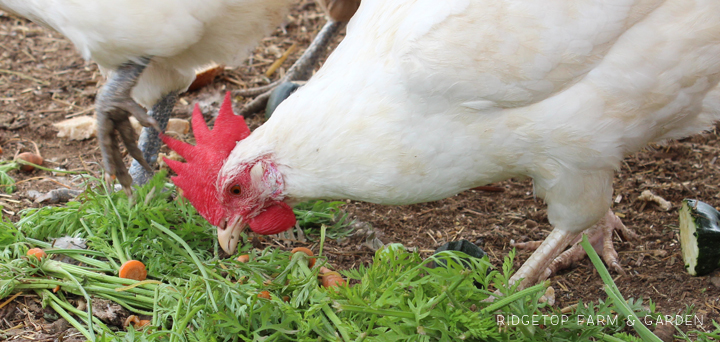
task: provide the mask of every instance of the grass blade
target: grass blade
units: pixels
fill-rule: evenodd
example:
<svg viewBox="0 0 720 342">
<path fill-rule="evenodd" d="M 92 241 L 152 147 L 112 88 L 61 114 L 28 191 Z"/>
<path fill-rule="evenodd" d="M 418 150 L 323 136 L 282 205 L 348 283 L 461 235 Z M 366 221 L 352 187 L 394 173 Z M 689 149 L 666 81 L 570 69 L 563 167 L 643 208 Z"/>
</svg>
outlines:
<svg viewBox="0 0 720 342">
<path fill-rule="evenodd" d="M 151 222 L 152 226 L 157 229 L 161 231 L 171 237 L 183 246 L 192 259 L 195 263 L 203 276 L 211 303 L 215 311 L 219 311 L 217 305 L 215 301 L 213 293 L 208 280 L 210 278 L 204 266 L 197 256 L 186 242 L 182 239 L 176 234 L 167 228 L 161 225 L 154 221 Z"/>
<path fill-rule="evenodd" d="M 659 342 L 663 341 L 650 331 L 629 307 L 613 280 L 607 269 L 594 249 L 591 245 L 586 234 L 583 234 L 583 238 L 581 244 L 600 275 L 605 285 L 605 291 L 607 292 L 608 296 L 612 298 L 619 312 L 627 318 L 628 324 L 632 326 L 644 341 Z"/>
</svg>

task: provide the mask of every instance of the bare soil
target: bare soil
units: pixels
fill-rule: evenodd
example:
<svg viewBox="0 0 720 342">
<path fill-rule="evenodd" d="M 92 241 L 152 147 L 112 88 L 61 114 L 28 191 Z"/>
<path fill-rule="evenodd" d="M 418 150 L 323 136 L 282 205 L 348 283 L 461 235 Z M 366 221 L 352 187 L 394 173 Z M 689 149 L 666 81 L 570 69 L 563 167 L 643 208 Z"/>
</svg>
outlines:
<svg viewBox="0 0 720 342">
<path fill-rule="evenodd" d="M 711 319 L 720 320 L 720 271 L 705 277 L 691 277 L 685 272 L 680 252 L 677 210 L 683 198 L 695 198 L 720 207 L 719 169 L 720 129 L 719 124 L 714 130 L 676 141 L 652 145 L 626 158 L 614 181 L 616 201 L 613 208 L 627 226 L 640 235 L 641 240 L 635 244 L 614 238 L 622 266 L 629 275 L 616 277 L 617 285 L 626 298 L 652 299 L 662 313 L 670 315 L 684 312 L 687 306 L 694 305 L 704 324 L 695 328 L 712 328 Z M 17 152 L 34 151 L 34 141 L 49 167 L 60 167 L 70 170 L 90 170 L 99 174 L 101 157 L 97 140 L 74 141 L 58 138 L 52 124 L 73 116 L 92 115 L 95 94 L 105 81 L 95 64 L 83 60 L 70 42 L 59 34 L 17 17 L 2 14 L 0 21 L 0 142 L 2 160 L 12 159 Z M 510 241 L 542 240 L 551 231 L 544 203 L 533 196 L 532 181 L 514 179 L 492 185 L 502 188 L 502 193 L 471 190 L 437 202 L 395 207 L 349 202 L 345 208 L 353 218 L 371 224 L 383 242 L 399 242 L 428 256 L 444 242 L 466 239 L 477 244 L 487 251 L 493 264 L 498 266 L 511 250 Z M 279 78 L 302 52 L 326 20 L 312 0 L 299 0 L 287 19 L 286 32 L 280 29 L 260 43 L 246 64 L 238 68 L 225 70 L 213 83 L 198 91 L 184 94 L 173 112 L 176 118 L 189 118 L 193 103 L 200 103 L 206 113 L 216 109 L 224 91 L 263 85 Z M 51 324 L 53 313 L 40 307 L 38 299 L 31 295 L 22 295 L 0 309 L 0 327 L 11 340 L 51 341 L 63 334 L 66 341 L 78 338 L 76 333 L 59 323 Z M 562 308 L 576 303 L 606 299 L 600 278 L 588 259 L 550 279 L 556 293 L 556 306 Z M 29 173 L 12 173 L 18 182 L 18 191 L 9 197 L 0 197 L 4 219 L 17 220 L 20 209 L 37 206 L 28 195 L 29 190 L 44 192 L 72 183 L 72 179 L 40 171 Z M 326 250 L 332 263 L 342 270 L 369 263 L 374 252 L 362 243 L 365 237 L 357 235 L 341 241 L 329 241 Z M 645 188 L 673 203 L 671 211 L 663 211 L 657 205 L 636 199 Z M 268 78 L 263 73 L 295 41 L 299 46 L 277 73 Z M 515 260 L 516 268 L 531 254 L 527 251 L 519 251 Z M 249 119 L 252 129 L 263 122 L 262 114 Z M 240 107 L 252 99 L 236 99 L 236 106 Z M 337 36 L 334 46 L 342 39 Z"/>
</svg>

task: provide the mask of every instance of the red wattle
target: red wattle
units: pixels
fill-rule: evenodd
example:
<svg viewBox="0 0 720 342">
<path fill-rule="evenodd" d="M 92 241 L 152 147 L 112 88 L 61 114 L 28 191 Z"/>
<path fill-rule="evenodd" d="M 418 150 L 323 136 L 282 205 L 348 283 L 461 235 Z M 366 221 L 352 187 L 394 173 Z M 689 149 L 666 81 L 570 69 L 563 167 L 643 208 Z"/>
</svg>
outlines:
<svg viewBox="0 0 720 342">
<path fill-rule="evenodd" d="M 295 214 L 290 206 L 283 202 L 275 202 L 277 203 L 268 207 L 261 213 L 248 221 L 249 227 L 255 232 L 259 234 L 268 235 L 277 234 L 293 227 L 296 222 Z"/>
</svg>

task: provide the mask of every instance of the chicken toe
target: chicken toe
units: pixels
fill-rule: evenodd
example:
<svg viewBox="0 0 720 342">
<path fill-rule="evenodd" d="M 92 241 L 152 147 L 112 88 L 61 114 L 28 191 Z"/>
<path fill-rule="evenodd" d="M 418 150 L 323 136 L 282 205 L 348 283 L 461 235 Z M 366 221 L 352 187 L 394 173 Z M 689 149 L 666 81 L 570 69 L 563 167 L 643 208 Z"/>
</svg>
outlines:
<svg viewBox="0 0 720 342">
<path fill-rule="evenodd" d="M 145 58 L 138 62 L 129 62 L 122 65 L 117 70 L 109 79 L 98 96 L 96 102 L 98 140 L 100 144 L 104 167 L 107 173 L 106 180 L 110 181 L 116 177 L 124 189 L 129 189 L 132 180 L 123 162 L 123 158 L 119 146 L 119 140 L 122 140 L 129 154 L 140 162 L 145 167 L 150 168 L 149 164 L 142 158 L 142 154 L 138 148 L 136 143 L 137 137 L 128 118 L 132 115 L 144 126 L 158 126 L 156 121 L 146 113 L 144 109 L 131 98 L 131 91 L 149 60 Z"/>
<path fill-rule="evenodd" d="M 638 238 L 637 234 L 627 228 L 622 222 L 611 210 L 600 221 L 585 232 L 588 236 L 590 242 L 593 247 L 602 257 L 606 264 L 616 272 L 622 274 L 626 274 L 619 262 L 617 253 L 613 244 L 613 235 L 616 230 L 623 239 L 636 242 Z M 573 243 L 572 247 L 560 254 L 547 268 L 539 277 L 540 280 L 546 279 L 560 271 L 569 267 L 576 262 L 585 258 L 586 254 L 580 243 L 582 237 L 577 237 Z M 512 243 L 513 246 L 520 249 L 536 249 L 540 241 L 530 241 L 521 243 Z"/>
<path fill-rule="evenodd" d="M 521 280 L 520 288 L 525 288 L 535 283 L 539 280 L 545 279 L 544 275 L 546 270 L 554 260 L 557 255 L 579 236 L 579 232 L 574 232 L 566 231 L 561 229 L 555 228 L 521 267 L 510 279 L 511 284 Z"/>
</svg>

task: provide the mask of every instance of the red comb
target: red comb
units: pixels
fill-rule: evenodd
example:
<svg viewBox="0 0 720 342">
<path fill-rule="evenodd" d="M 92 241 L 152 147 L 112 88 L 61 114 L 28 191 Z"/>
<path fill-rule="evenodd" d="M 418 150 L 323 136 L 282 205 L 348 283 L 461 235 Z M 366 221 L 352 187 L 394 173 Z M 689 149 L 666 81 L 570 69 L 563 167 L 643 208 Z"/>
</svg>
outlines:
<svg viewBox="0 0 720 342">
<path fill-rule="evenodd" d="M 218 225 L 225 214 L 225 209 L 218 204 L 216 193 L 216 182 L 218 174 L 224 162 L 239 141 L 250 135 L 250 131 L 242 116 L 235 115 L 232 110 L 231 95 L 228 91 L 215 121 L 215 125 L 212 131 L 208 129 L 198 105 L 195 106 L 192 116 L 192 127 L 197 142 L 195 146 L 182 142 L 161 134 L 161 139 L 173 150 L 183 157 L 188 162 L 184 163 L 164 158 L 165 163 L 178 175 L 171 178 L 176 185 L 183 190 L 183 196 L 187 198 L 204 218 L 214 225 Z"/>
</svg>

